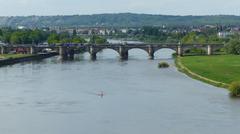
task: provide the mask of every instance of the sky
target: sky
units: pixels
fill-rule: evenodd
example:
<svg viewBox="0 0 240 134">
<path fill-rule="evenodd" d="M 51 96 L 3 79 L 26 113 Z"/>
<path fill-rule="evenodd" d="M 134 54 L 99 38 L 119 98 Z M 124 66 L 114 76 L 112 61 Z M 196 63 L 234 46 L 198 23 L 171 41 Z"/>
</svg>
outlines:
<svg viewBox="0 0 240 134">
<path fill-rule="evenodd" d="M 17 16 L 40 15 L 83 15 L 90 14 L 113 13 L 125 13 L 129 12 L 134 13 L 157 14 L 168 15 L 240 15 L 240 0 L 0 0 L 0 16 Z"/>
</svg>

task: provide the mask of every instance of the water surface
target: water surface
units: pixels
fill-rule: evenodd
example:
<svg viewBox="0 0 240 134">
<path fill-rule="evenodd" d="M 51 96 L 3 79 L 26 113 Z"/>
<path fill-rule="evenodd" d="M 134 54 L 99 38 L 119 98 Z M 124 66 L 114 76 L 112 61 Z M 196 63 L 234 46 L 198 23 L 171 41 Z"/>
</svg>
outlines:
<svg viewBox="0 0 240 134">
<path fill-rule="evenodd" d="M 51 58 L 38 62 L 23 63 L 0 68 L 0 132 L 3 134 L 154 134 L 158 133 L 167 134 L 215 134 L 238 133 L 240 118 L 240 101 L 229 98 L 226 90 L 214 87 L 192 79 L 177 71 L 171 58 L 172 51 L 168 50 L 161 50 L 156 53 L 156 60 L 148 60 L 147 53 L 142 50 L 134 49 L 129 52 L 130 57 L 128 61 L 120 62 L 118 55 L 114 50 L 105 50 L 97 55 L 98 61 L 90 61 L 89 54 L 77 55 L 75 61 L 62 62 L 56 57 Z M 157 64 L 161 61 L 168 61 L 172 66 L 168 69 L 158 69 Z M 104 93 L 103 97 L 98 95 Z"/>
</svg>

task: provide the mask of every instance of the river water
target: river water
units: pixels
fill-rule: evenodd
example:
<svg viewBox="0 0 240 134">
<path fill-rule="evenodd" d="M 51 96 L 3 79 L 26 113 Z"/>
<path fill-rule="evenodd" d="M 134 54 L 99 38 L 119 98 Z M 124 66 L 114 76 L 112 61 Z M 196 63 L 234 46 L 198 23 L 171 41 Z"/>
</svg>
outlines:
<svg viewBox="0 0 240 134">
<path fill-rule="evenodd" d="M 1 134 L 158 134 L 231 134 L 239 132 L 240 112 L 240 100 L 229 98 L 227 91 L 192 79 L 177 71 L 171 58 L 172 51 L 166 49 L 160 50 L 156 53 L 156 60 L 147 60 L 147 53 L 142 50 L 135 49 L 130 51 L 130 56 L 128 61 L 119 61 L 117 53 L 115 51 L 107 49 L 97 55 L 99 60 L 95 61 L 89 60 L 89 54 L 85 54 L 76 56 L 75 61 L 68 61 L 62 62 L 56 57 L 51 58 L 36 62 L 23 63 L 0 68 L 0 130 Z M 157 65 L 159 61 L 168 61 L 172 66 L 168 69 L 158 69 Z"/>
</svg>

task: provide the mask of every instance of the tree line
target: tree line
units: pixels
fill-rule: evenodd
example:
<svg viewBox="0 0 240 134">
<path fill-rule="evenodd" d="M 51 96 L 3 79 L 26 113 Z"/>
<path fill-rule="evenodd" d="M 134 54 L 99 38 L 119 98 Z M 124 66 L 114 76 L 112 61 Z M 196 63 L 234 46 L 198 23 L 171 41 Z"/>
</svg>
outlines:
<svg viewBox="0 0 240 134">
<path fill-rule="evenodd" d="M 186 28 L 179 29 L 173 27 L 165 29 L 166 28 L 158 27 L 154 27 L 146 26 L 148 27 L 143 27 L 141 30 L 133 31 L 130 30 L 127 34 L 133 37 L 145 42 L 156 43 L 172 43 L 191 44 L 225 44 L 225 47 L 223 51 L 226 53 L 235 54 L 239 54 L 240 56 L 240 34 L 237 33 L 229 35 L 225 37 L 219 37 L 218 34 L 220 31 L 218 27 L 208 28 L 202 29 L 198 31 L 194 31 L 190 29 Z M 194 53 L 204 53 L 203 50 L 190 50 Z M 183 29 L 185 29 L 191 32 L 188 32 Z M 179 31 L 183 30 L 180 33 Z M 179 30 L 177 31 L 179 32 L 175 32 L 175 31 Z"/>
<path fill-rule="evenodd" d="M 8 44 L 38 44 L 45 41 L 48 37 L 49 33 L 37 29 L 33 30 L 25 29 L 27 30 L 17 30 L 9 28 L 3 28 L 1 29 L 0 30 L 0 41 L 1 41 Z"/>
<path fill-rule="evenodd" d="M 226 44 L 225 51 L 232 54 L 240 54 L 240 35 L 238 34 L 231 35 L 225 38 L 220 38 L 217 36 L 218 30 L 215 28 L 209 28 L 204 30 L 200 32 L 173 32 L 174 29 L 166 29 L 169 30 L 173 30 L 173 31 L 165 31 L 157 27 L 144 27 L 140 30 L 133 31 L 129 30 L 124 37 L 132 37 L 139 40 L 146 42 L 170 43 L 194 44 L 195 43 L 199 44 L 212 43 L 219 43 Z M 8 28 L 0 28 L 0 41 L 9 44 L 38 44 L 46 42 L 49 44 L 68 43 L 83 43 L 102 44 L 107 43 L 107 38 L 94 35 L 90 36 L 88 41 L 84 38 L 78 35 L 75 29 L 71 35 L 69 32 L 64 32 L 58 33 L 55 31 L 46 31 L 38 29 L 21 29 L 23 30 Z"/>
<path fill-rule="evenodd" d="M 5 43 L 8 44 L 39 44 L 43 43 L 54 44 L 73 43 L 87 43 L 88 41 L 84 38 L 77 35 L 76 31 L 75 29 L 71 35 L 69 32 L 64 32 L 58 33 L 55 31 L 46 31 L 38 29 L 23 29 L 19 30 L 19 29 L 6 28 L 2 28 L 1 30 L 0 28 L 0 41 Z M 89 43 L 102 44 L 107 42 L 107 40 L 106 38 L 94 35 L 92 36 L 91 37 Z"/>
</svg>

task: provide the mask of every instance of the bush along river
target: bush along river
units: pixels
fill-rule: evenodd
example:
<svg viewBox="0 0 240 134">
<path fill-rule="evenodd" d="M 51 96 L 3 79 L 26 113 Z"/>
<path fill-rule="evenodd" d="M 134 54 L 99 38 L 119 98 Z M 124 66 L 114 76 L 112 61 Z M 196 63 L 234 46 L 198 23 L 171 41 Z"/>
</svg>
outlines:
<svg viewBox="0 0 240 134">
<path fill-rule="evenodd" d="M 240 118 L 240 100 L 230 98 L 227 90 L 215 87 L 193 79 L 177 71 L 174 65 L 174 61 L 171 57 L 172 51 L 167 49 L 159 50 L 156 54 L 156 60 L 148 60 L 148 54 L 142 50 L 134 49 L 129 51 L 129 60 L 120 62 L 118 59 L 118 54 L 112 50 L 106 49 L 97 55 L 98 59 L 95 61 L 91 61 L 87 53 L 76 56 L 74 61 L 60 61 L 57 56 L 40 61 L 27 62 L 4 67 L 0 68 L 0 129 L 2 134 L 147 134 L 161 133 L 166 134 L 215 134 L 238 133 Z M 158 62 L 166 62 L 170 64 L 170 68 L 158 69 Z"/>
</svg>

